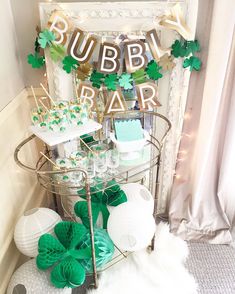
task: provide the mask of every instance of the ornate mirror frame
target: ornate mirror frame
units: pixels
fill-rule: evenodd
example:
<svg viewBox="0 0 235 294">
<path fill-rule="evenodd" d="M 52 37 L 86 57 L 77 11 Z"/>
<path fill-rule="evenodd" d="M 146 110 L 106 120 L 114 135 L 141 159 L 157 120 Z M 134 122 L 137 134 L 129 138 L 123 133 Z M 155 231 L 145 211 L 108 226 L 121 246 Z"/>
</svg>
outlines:
<svg viewBox="0 0 235 294">
<path fill-rule="evenodd" d="M 149 2 L 145 1 L 131 2 L 85 2 L 63 3 L 40 3 L 40 9 L 41 25 L 44 29 L 51 14 L 55 10 L 60 10 L 73 19 L 75 25 L 86 31 L 93 33 L 102 37 L 113 36 L 117 36 L 123 33 L 142 35 L 149 29 L 156 28 L 159 33 L 162 46 L 168 48 L 176 39 L 180 39 L 180 35 L 176 32 L 171 30 L 157 26 L 156 21 L 158 17 L 169 11 L 174 4 L 180 3 L 187 23 L 194 37 L 196 28 L 198 4 L 198 0 L 184 0 L 180 1 L 155 1 Z M 160 197 L 158 204 L 158 212 L 162 214 L 165 210 L 168 196 L 170 192 L 175 172 L 175 166 L 181 134 L 184 117 L 190 74 L 189 70 L 182 67 L 182 60 L 175 59 L 176 65 L 172 71 L 164 74 L 163 78 L 158 81 L 159 97 L 162 107 L 157 110 L 164 115 L 172 122 L 172 129 L 166 140 L 162 158 Z M 51 62 L 46 51 L 46 57 L 47 73 L 50 92 L 53 97 L 61 98 L 64 100 L 72 98 L 74 94 L 72 76 L 67 74 L 58 64 Z M 154 132 L 162 132 L 161 126 L 155 125 Z"/>
</svg>

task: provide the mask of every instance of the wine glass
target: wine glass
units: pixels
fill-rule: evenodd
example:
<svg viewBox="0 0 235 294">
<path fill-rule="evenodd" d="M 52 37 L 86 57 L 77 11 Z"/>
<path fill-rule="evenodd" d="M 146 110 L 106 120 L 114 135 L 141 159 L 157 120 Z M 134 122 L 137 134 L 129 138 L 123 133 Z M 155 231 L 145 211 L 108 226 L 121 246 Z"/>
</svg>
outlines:
<svg viewBox="0 0 235 294">
<path fill-rule="evenodd" d="M 87 173 L 88 175 L 88 179 L 91 185 L 93 183 L 93 179 L 95 176 L 95 166 L 94 157 L 92 153 L 90 152 L 89 152 L 87 157 L 86 160 L 85 164 Z"/>
<path fill-rule="evenodd" d="M 117 171 L 116 170 L 118 167 L 120 162 L 119 157 L 119 153 L 117 149 L 111 149 L 107 151 L 107 167 L 111 169 L 110 170 L 111 175 L 117 174 L 116 173 Z"/>
<path fill-rule="evenodd" d="M 96 154 L 94 161 L 95 159 L 95 170 L 98 174 L 99 177 L 103 179 L 105 178 L 105 173 L 107 170 L 106 154 L 103 152 Z"/>
</svg>

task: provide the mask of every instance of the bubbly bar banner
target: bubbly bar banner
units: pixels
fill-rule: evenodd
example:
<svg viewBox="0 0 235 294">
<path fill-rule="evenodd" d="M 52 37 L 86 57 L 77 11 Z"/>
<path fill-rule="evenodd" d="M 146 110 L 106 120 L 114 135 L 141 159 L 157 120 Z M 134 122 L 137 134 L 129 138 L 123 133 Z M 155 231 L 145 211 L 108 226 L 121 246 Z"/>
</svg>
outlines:
<svg viewBox="0 0 235 294">
<path fill-rule="evenodd" d="M 83 101 L 88 102 L 91 109 L 95 107 L 95 99 L 98 94 L 98 89 L 105 90 L 106 99 L 107 103 L 105 109 L 105 113 L 110 113 L 114 111 L 125 111 L 126 107 L 125 100 L 121 90 L 131 91 L 135 85 L 140 110 L 145 110 L 160 106 L 157 97 L 157 88 L 156 81 L 162 77 L 162 71 L 172 70 L 175 65 L 172 59 L 182 57 L 184 58 L 183 67 L 198 71 L 201 67 L 201 62 L 199 58 L 194 55 L 201 49 L 198 41 L 191 40 L 191 33 L 183 18 L 180 5 L 176 4 L 172 8 L 170 13 L 159 18 L 159 25 L 169 29 L 177 31 L 182 37 L 181 41 L 177 40 L 168 48 L 163 48 L 155 28 L 147 31 L 145 37 L 146 43 L 145 43 L 136 36 L 136 40 L 125 39 L 122 43 L 122 48 L 113 42 L 100 42 L 99 37 L 94 34 L 90 35 L 79 28 L 74 26 L 72 21 L 60 11 L 54 11 L 51 16 L 47 24 L 47 29 L 39 32 L 35 42 L 35 53 L 28 55 L 28 61 L 35 69 L 44 66 L 45 60 L 41 49 L 49 49 L 51 59 L 55 62 L 62 62 L 62 67 L 68 74 L 73 73 L 80 82 L 78 86 L 78 95 Z M 93 66 L 89 63 L 97 46 L 100 46 L 99 50 L 98 59 Z M 118 74 L 121 70 L 121 55 L 124 58 L 125 72 Z M 153 59 L 149 61 L 146 53 L 146 45 L 147 45 L 151 53 Z M 68 41 L 68 35 L 72 36 Z"/>
</svg>

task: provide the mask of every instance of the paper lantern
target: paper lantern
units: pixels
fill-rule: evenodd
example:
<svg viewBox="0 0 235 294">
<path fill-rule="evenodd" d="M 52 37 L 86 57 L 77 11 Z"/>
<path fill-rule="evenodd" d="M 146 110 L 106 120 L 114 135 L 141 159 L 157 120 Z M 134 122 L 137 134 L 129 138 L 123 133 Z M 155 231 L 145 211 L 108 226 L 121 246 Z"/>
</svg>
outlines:
<svg viewBox="0 0 235 294">
<path fill-rule="evenodd" d="M 94 237 L 96 252 L 96 266 L 98 269 L 111 260 L 112 257 L 114 253 L 114 245 L 112 241 L 107 233 L 104 229 L 100 229 L 96 228 L 95 230 L 94 228 Z M 93 271 L 92 261 L 91 257 L 90 259 L 78 260 L 85 269 L 87 273 L 88 271 L 89 273 Z M 80 249 L 86 249 L 86 248 L 91 246 L 90 237 L 90 233 L 88 233 L 82 241 L 77 247 Z"/>
<path fill-rule="evenodd" d="M 16 225 L 14 233 L 14 239 L 17 247 L 20 252 L 27 256 L 32 257 L 36 257 L 38 252 L 38 241 L 41 236 L 46 233 L 52 233 L 55 225 L 61 221 L 61 217 L 54 211 L 48 208 L 34 208 L 25 212 L 23 216 L 21 216 Z"/>
<path fill-rule="evenodd" d="M 135 202 L 140 205 L 141 205 L 144 210 L 145 208 L 149 210 L 149 212 L 153 213 L 154 207 L 154 200 L 152 195 L 148 189 L 143 185 L 136 183 L 129 183 L 121 186 L 121 188 L 125 193 L 127 197 L 128 201 Z"/>
<path fill-rule="evenodd" d="M 115 245 L 120 249 L 128 251 L 137 251 L 146 248 L 150 243 L 155 231 L 155 221 L 150 211 L 143 209 L 141 205 L 130 201 L 131 202 L 124 203 L 114 208 L 109 217 L 108 222 L 107 229 L 110 236 Z"/>
<path fill-rule="evenodd" d="M 48 271 L 46 272 L 38 270 L 36 266 L 35 259 L 31 259 L 18 268 L 12 276 L 7 290 L 7 294 L 27 293 L 28 294 L 41 294 L 45 293 L 50 294 L 50 293 L 57 294 L 71 294 L 73 290 L 69 288 L 59 289 L 55 288 L 50 282 L 50 272 Z"/>
</svg>

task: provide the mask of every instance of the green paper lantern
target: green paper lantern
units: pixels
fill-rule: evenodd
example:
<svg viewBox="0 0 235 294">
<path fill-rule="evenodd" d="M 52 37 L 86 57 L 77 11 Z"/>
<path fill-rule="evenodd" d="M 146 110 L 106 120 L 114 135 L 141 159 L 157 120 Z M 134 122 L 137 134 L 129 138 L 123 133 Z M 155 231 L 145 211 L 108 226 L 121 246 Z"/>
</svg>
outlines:
<svg viewBox="0 0 235 294">
<path fill-rule="evenodd" d="M 107 230 L 95 228 L 94 231 L 95 252 L 96 258 L 96 265 L 97 269 L 101 268 L 104 265 L 111 260 L 114 253 L 114 245 L 112 241 L 106 231 Z M 90 273 L 93 271 L 92 258 L 88 258 L 90 259 L 86 259 L 80 260 L 81 265 L 85 268 L 86 272 Z M 84 238 L 78 246 L 79 249 L 84 249 L 92 247 L 91 246 L 90 235 L 91 234 L 87 233 Z"/>
</svg>

